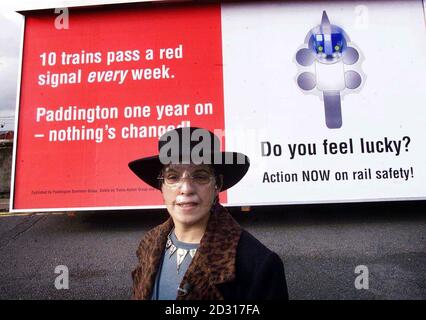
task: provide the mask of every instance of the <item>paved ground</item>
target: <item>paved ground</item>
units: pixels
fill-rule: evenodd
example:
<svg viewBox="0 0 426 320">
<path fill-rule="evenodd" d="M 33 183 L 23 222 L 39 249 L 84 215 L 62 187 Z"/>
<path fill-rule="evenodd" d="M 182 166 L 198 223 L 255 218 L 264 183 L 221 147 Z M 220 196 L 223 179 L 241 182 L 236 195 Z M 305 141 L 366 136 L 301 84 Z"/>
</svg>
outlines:
<svg viewBox="0 0 426 320">
<path fill-rule="evenodd" d="M 426 299 L 426 207 L 424 202 L 411 203 L 364 204 L 316 206 L 293 206 L 281 208 L 256 210 L 246 214 L 233 209 L 233 216 L 250 232 L 281 256 L 284 262 L 291 299 Z M 166 215 L 161 212 L 118 211 L 114 212 L 82 212 L 75 214 L 38 214 L 16 217 L 0 216 L 0 299 L 127 299 L 130 294 L 131 281 L 130 272 L 136 263 L 135 250 L 142 235 L 148 230 L 165 219 Z M 69 290 L 56 290 L 53 283 L 58 275 L 53 272 L 58 265 L 67 265 L 70 274 Z M 357 275 L 353 272 L 358 265 L 367 265 L 369 273 L 369 290 L 357 290 L 353 284 Z"/>
</svg>

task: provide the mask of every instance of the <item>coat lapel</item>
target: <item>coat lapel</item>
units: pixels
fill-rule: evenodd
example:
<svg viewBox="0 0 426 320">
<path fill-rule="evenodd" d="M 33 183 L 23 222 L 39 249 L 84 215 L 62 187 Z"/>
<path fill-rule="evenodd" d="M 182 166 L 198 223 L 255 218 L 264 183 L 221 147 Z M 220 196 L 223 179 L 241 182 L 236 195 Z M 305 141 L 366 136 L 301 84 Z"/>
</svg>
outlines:
<svg viewBox="0 0 426 320">
<path fill-rule="evenodd" d="M 132 299 L 145 300 L 151 299 L 151 296 L 157 271 L 161 260 L 166 243 L 168 235 L 173 227 L 173 222 L 170 217 L 166 222 L 149 231 L 142 240 L 138 248 L 136 253 L 139 260 L 139 263 L 136 269 L 132 272 L 133 284 L 133 294 Z"/>
<path fill-rule="evenodd" d="M 181 288 L 189 285 L 191 291 L 186 295 L 178 295 L 177 299 L 181 300 L 185 299 L 192 300 L 206 299 L 211 300 L 219 300 L 223 299 L 221 294 L 216 285 L 222 283 L 233 281 L 235 278 L 235 265 L 236 251 L 242 229 L 223 206 L 217 204 L 213 210 L 207 226 L 206 231 L 200 243 L 200 246 L 181 283 Z"/>
</svg>

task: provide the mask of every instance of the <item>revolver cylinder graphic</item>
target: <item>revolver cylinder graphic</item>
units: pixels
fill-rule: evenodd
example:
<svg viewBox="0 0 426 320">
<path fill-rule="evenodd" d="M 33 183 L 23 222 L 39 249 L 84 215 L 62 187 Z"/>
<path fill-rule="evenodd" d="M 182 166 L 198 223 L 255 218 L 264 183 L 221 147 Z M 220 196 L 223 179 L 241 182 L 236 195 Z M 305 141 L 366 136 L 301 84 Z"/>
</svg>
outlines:
<svg viewBox="0 0 426 320">
<path fill-rule="evenodd" d="M 324 101 L 325 117 L 327 127 L 331 129 L 341 128 L 342 124 L 341 98 L 347 93 L 359 89 L 365 80 L 365 76 L 360 68 L 361 60 L 360 50 L 350 40 L 348 36 L 343 29 L 335 25 L 330 24 L 326 11 L 323 12 L 321 24 L 310 30 L 305 39 L 304 43 L 297 52 L 295 58 L 298 68 L 297 83 L 300 89 L 307 93 L 312 93 L 321 97 Z"/>
</svg>

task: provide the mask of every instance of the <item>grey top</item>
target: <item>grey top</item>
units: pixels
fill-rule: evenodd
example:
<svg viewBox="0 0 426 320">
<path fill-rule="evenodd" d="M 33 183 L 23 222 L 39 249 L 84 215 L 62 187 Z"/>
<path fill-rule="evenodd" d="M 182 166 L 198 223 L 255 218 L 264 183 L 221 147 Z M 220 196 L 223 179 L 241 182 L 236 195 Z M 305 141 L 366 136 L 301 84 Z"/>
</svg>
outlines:
<svg viewBox="0 0 426 320">
<path fill-rule="evenodd" d="M 168 241 L 162 257 L 155 281 L 151 300 L 175 300 L 177 297 L 179 285 L 180 285 L 183 277 L 186 272 L 199 245 L 199 244 L 181 242 L 177 239 L 173 229 L 169 235 Z"/>
</svg>

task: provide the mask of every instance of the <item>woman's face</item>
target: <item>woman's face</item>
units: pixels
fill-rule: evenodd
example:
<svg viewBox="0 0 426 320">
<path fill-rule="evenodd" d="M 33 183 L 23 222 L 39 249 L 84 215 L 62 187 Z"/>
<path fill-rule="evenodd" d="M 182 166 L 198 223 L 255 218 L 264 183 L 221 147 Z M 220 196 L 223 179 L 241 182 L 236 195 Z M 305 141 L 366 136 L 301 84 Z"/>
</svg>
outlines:
<svg viewBox="0 0 426 320">
<path fill-rule="evenodd" d="M 220 190 L 220 186 L 216 188 L 216 182 L 213 171 L 209 165 L 179 164 L 167 166 L 163 172 L 163 182 L 161 188 L 165 205 L 175 224 L 179 224 L 188 227 L 207 223 L 213 202 Z"/>
</svg>

